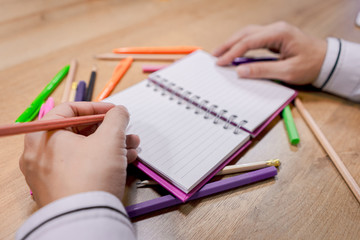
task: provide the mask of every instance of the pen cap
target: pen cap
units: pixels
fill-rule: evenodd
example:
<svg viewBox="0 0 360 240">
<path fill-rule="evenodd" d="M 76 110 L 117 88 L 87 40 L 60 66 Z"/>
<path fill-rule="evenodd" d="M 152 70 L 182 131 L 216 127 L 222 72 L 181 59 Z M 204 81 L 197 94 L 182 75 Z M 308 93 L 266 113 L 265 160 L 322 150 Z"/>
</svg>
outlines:
<svg viewBox="0 0 360 240">
<path fill-rule="evenodd" d="M 290 106 L 289 105 L 285 107 L 282 112 L 282 116 L 284 120 L 290 143 L 293 145 L 294 145 L 298 144 L 300 140 L 298 132 L 293 118 L 291 112 Z"/>
<path fill-rule="evenodd" d="M 86 85 L 85 81 L 80 81 L 77 86 L 75 98 L 75 101 L 83 101 L 85 96 L 86 86 Z"/>
</svg>

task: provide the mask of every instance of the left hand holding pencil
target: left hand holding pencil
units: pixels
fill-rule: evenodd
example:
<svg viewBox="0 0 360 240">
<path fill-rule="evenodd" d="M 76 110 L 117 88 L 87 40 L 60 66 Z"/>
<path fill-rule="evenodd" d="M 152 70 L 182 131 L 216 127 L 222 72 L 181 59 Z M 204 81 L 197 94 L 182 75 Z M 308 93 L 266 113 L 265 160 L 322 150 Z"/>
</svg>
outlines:
<svg viewBox="0 0 360 240">
<path fill-rule="evenodd" d="M 45 120 L 106 113 L 104 120 L 101 124 L 96 124 L 88 126 L 81 126 L 65 129 L 32 133 L 25 136 L 25 144 L 24 151 L 20 159 L 20 168 L 24 175 L 29 186 L 33 192 L 35 200 L 40 207 L 58 199 L 78 193 L 92 191 L 105 191 L 113 194 L 121 200 L 124 190 L 127 164 L 135 160 L 137 156 L 136 148 L 139 144 L 139 138 L 135 135 L 125 135 L 125 130 L 128 124 L 129 116 L 126 108 L 106 103 L 94 103 L 79 102 L 61 104 L 44 116 Z"/>
</svg>

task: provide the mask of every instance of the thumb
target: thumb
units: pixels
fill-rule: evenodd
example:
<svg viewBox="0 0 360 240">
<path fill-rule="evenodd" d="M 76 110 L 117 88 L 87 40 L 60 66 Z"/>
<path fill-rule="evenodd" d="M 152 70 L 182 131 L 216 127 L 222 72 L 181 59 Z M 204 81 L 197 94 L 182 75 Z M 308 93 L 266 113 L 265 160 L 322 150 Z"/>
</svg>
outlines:
<svg viewBox="0 0 360 240">
<path fill-rule="evenodd" d="M 283 60 L 284 61 L 264 62 L 260 62 L 243 64 L 237 67 L 236 70 L 238 74 L 239 77 L 255 79 L 275 79 L 285 81 L 290 81 L 291 70 L 289 61 Z"/>
<path fill-rule="evenodd" d="M 127 110 L 124 106 L 115 106 L 107 112 L 103 121 L 96 131 L 97 134 L 100 134 L 106 137 L 111 139 L 112 137 L 119 138 L 124 140 L 126 139 L 126 135 L 125 133 L 127 126 L 129 122 L 129 114 Z"/>
</svg>

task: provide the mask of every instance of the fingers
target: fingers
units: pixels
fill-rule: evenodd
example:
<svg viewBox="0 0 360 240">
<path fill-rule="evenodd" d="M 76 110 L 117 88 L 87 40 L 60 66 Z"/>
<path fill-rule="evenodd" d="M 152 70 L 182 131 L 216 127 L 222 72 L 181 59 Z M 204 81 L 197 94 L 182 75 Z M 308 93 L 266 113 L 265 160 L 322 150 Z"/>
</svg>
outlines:
<svg viewBox="0 0 360 240">
<path fill-rule="evenodd" d="M 292 76 L 290 75 L 292 71 L 292 64 L 290 59 L 288 60 L 279 61 L 271 62 L 260 62 L 245 64 L 243 64 L 237 67 L 236 70 L 239 76 L 244 78 L 261 79 L 275 79 L 284 81 L 288 82 L 292 80 Z"/>
<path fill-rule="evenodd" d="M 222 55 L 229 50 L 232 46 L 245 37 L 258 31 L 263 27 L 256 25 L 251 25 L 246 27 L 240 31 L 236 33 L 227 41 L 222 45 L 216 49 L 213 53 L 214 56 L 218 57 Z"/>
<path fill-rule="evenodd" d="M 104 114 L 116 105 L 109 103 L 86 102 L 72 102 L 70 103 L 64 103 L 56 107 L 46 114 L 42 119 L 47 120 L 52 119 L 63 118 L 81 116 L 99 114 Z"/>
<path fill-rule="evenodd" d="M 243 39 L 237 43 L 228 51 L 218 59 L 217 64 L 220 65 L 227 65 L 231 63 L 236 57 L 242 56 L 248 51 L 253 49 L 266 48 L 277 49 L 281 44 L 282 39 L 281 35 L 279 35 L 270 31 L 264 31 L 247 37 Z"/>
<path fill-rule="evenodd" d="M 114 104 L 108 103 L 83 102 L 72 102 L 70 103 L 64 103 L 56 107 L 46 114 L 42 119 L 43 120 L 58 119 L 71 117 L 82 116 L 88 115 L 103 114 L 115 106 Z M 79 126 L 71 128 L 67 128 L 67 130 L 86 136 L 92 134 L 97 128 L 99 124 L 89 125 Z"/>
<path fill-rule="evenodd" d="M 137 153 L 136 149 L 139 145 L 140 141 L 139 137 L 136 135 L 128 135 L 127 134 L 126 139 L 127 157 L 128 163 L 134 162 L 137 157 Z"/>
<path fill-rule="evenodd" d="M 234 59 L 234 58 L 242 56 L 248 51 L 254 49 L 265 48 L 277 52 L 282 52 L 281 49 L 287 43 L 291 40 L 292 36 L 295 36 L 297 32 L 295 27 L 293 27 L 286 23 L 282 22 L 276 22 L 278 23 L 271 24 L 253 31 L 243 37 L 235 43 L 225 52 L 218 58 L 217 64 L 222 66 L 230 64 Z"/>
<path fill-rule="evenodd" d="M 128 150 L 127 151 L 127 159 L 128 163 L 131 163 L 135 161 L 137 157 L 137 151 L 134 149 L 130 149 Z"/>
<path fill-rule="evenodd" d="M 96 131 L 97 134 L 100 134 L 104 136 L 111 137 L 119 138 L 125 141 L 125 131 L 127 126 L 129 122 L 129 114 L 126 108 L 122 106 L 116 106 L 107 112 L 103 121 Z"/>
<path fill-rule="evenodd" d="M 127 135 L 126 138 L 126 148 L 129 149 L 135 149 L 139 146 L 140 140 L 138 136 L 136 135 Z"/>
</svg>

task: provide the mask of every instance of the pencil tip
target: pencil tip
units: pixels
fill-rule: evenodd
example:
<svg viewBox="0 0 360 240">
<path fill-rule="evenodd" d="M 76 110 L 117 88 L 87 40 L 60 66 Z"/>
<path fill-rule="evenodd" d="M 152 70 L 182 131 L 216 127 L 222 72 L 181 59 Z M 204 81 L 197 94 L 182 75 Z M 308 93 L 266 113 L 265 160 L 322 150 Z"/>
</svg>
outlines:
<svg viewBox="0 0 360 240">
<path fill-rule="evenodd" d="M 92 71 L 97 71 L 97 66 L 95 65 L 93 65 Z"/>
</svg>

